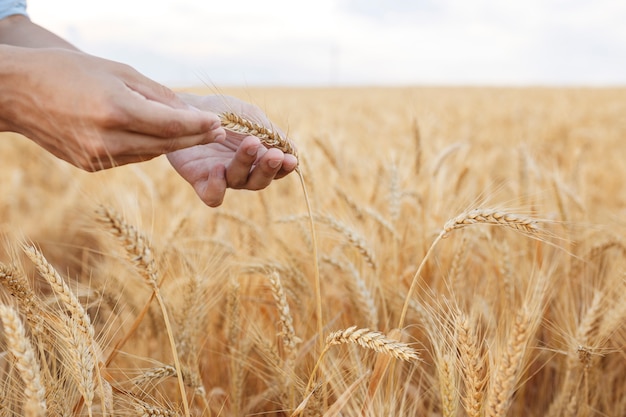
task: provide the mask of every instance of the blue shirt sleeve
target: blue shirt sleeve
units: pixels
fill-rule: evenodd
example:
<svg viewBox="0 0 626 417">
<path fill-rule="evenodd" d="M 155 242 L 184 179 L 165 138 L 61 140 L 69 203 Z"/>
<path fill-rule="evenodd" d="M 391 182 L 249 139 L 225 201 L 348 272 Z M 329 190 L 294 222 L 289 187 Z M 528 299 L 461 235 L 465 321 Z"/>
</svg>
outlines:
<svg viewBox="0 0 626 417">
<path fill-rule="evenodd" d="M 23 15 L 27 15 L 26 8 L 26 0 L 0 0 L 0 20 L 11 15 L 17 15 L 15 14 Z"/>
</svg>

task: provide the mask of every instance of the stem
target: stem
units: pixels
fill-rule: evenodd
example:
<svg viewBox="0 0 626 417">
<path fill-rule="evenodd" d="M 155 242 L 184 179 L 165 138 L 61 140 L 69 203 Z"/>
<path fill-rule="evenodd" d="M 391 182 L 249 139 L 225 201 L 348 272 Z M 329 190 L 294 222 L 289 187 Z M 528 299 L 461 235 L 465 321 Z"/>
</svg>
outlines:
<svg viewBox="0 0 626 417">
<path fill-rule="evenodd" d="M 299 166 L 296 170 L 299 176 L 306 203 L 309 216 L 309 223 L 313 249 L 314 267 L 314 274 L 315 292 L 318 340 L 318 348 L 321 353 L 324 349 L 322 307 L 321 284 L 317 243 L 312 209 L 306 186 L 304 180 L 302 172 Z"/>
<path fill-rule="evenodd" d="M 420 275 L 426 263 L 426 262 L 437 243 L 442 239 L 445 234 L 446 233 L 442 230 L 433 242 L 426 253 L 413 278 L 409 289 L 406 296 L 402 311 L 399 322 L 397 328 L 402 329 L 403 328 L 410 300 L 412 297 L 416 287 Z"/>
</svg>

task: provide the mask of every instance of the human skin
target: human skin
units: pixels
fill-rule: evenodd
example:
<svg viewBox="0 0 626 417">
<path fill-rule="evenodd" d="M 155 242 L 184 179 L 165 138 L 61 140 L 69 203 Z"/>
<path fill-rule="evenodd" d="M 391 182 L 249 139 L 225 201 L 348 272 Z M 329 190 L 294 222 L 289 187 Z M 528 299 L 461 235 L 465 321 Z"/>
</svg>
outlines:
<svg viewBox="0 0 626 417">
<path fill-rule="evenodd" d="M 0 20 L 0 131 L 12 131 L 24 135 L 58 157 L 84 170 L 95 171 L 146 160 L 165 154 L 179 174 L 191 184 L 204 202 L 212 207 L 221 204 L 227 187 L 258 190 L 294 170 L 297 164 L 296 158 L 275 149 L 266 150 L 257 139 L 224 131 L 215 112 L 221 110 L 213 104 L 218 100 L 198 96 L 178 94 L 146 77 L 127 65 L 86 54 L 56 35 L 37 25 L 24 16 L 16 15 Z M 261 119 L 265 116 L 259 108 L 229 97 L 229 107 L 238 106 L 245 116 Z"/>
</svg>

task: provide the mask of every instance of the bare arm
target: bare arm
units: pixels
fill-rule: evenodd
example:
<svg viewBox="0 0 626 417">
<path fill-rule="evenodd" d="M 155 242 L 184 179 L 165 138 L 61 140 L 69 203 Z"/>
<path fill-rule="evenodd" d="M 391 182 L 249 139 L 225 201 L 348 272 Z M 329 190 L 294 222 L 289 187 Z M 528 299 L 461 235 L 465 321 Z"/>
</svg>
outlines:
<svg viewBox="0 0 626 417">
<path fill-rule="evenodd" d="M 26 16 L 14 15 L 0 20 L 0 131 L 12 131 L 24 135 L 58 157 L 88 171 L 94 171 L 134 162 L 144 161 L 165 153 L 195 145 L 210 143 L 225 137 L 216 114 L 197 110 L 180 100 L 173 91 L 145 77 L 129 66 L 83 53 L 60 37 L 33 23 Z"/>
<path fill-rule="evenodd" d="M 76 47 L 60 37 L 44 28 L 32 22 L 27 16 L 21 15 L 14 15 L 0 20 L 0 44 L 34 48 L 61 48 L 65 49 L 78 50 Z"/>
<path fill-rule="evenodd" d="M 176 170 L 194 187 L 203 201 L 212 207 L 221 204 L 226 188 L 260 189 L 295 169 L 297 162 L 294 157 L 275 149 L 267 151 L 255 137 L 227 137 L 210 102 L 199 98 L 192 100 L 190 96 L 179 97 L 171 90 L 147 78 L 129 66 L 83 53 L 68 42 L 31 21 L 27 16 L 15 15 L 0 20 L 0 130 L 21 133 L 58 157 L 88 171 L 93 171 L 145 160 L 167 153 Z"/>
</svg>

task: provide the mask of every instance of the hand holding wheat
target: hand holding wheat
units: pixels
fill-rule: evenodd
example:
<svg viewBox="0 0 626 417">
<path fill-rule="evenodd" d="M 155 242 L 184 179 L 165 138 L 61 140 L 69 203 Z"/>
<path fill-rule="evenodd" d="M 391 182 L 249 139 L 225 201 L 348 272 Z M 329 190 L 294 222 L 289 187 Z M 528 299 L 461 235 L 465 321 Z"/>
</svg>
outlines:
<svg viewBox="0 0 626 417">
<path fill-rule="evenodd" d="M 200 198 L 208 205 L 214 207 L 221 204 L 227 188 L 257 190 L 265 188 L 275 179 L 281 178 L 293 171 L 298 163 L 293 145 L 288 149 L 275 146 L 271 147 L 265 146 L 268 140 L 267 132 L 275 132 L 276 137 L 285 138 L 284 134 L 278 130 L 267 128 L 264 132 L 230 129 L 225 125 L 226 139 L 222 141 L 180 150 L 169 154 L 168 159 L 179 174 L 191 184 Z M 229 114 L 243 115 L 241 120 L 258 119 L 257 126 L 272 126 L 260 108 L 231 97 L 215 96 L 201 97 L 182 93 L 180 97 L 189 104 L 199 109 L 224 115 Z M 223 125 L 227 122 L 222 120 Z"/>
</svg>

